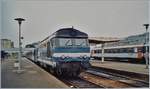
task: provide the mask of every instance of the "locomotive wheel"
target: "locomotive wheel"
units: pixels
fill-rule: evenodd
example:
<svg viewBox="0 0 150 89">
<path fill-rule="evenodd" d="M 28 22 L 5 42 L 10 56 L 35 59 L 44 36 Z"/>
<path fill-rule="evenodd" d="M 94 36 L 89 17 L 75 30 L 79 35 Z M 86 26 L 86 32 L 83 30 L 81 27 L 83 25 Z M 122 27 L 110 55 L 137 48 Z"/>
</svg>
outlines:
<svg viewBox="0 0 150 89">
<path fill-rule="evenodd" d="M 43 69 L 43 63 L 40 62 L 40 65 Z"/>
<path fill-rule="evenodd" d="M 77 77 L 78 73 L 77 75 L 77 72 L 73 72 L 72 76 L 73 74 L 73 77 Z"/>
<path fill-rule="evenodd" d="M 40 66 L 40 64 L 37 60 L 36 64 Z"/>
<path fill-rule="evenodd" d="M 55 72 L 53 68 L 51 67 L 49 67 L 49 69 L 50 73 L 55 74 Z"/>
<path fill-rule="evenodd" d="M 63 75 L 62 74 L 61 68 L 57 68 L 56 70 L 56 74 L 59 76 Z"/>
</svg>

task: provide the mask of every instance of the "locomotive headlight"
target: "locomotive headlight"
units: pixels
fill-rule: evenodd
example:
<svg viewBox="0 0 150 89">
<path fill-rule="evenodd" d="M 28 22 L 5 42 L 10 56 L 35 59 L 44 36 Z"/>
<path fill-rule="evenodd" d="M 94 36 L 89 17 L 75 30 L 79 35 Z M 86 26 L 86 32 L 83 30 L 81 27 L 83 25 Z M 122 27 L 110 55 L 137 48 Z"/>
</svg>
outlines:
<svg viewBox="0 0 150 89">
<path fill-rule="evenodd" d="M 69 56 L 65 57 L 68 58 L 69 58 Z"/>
<path fill-rule="evenodd" d="M 63 59 L 66 57 L 63 55 L 60 57 Z"/>
<path fill-rule="evenodd" d="M 83 58 L 87 58 L 87 55 L 84 55 Z"/>
<path fill-rule="evenodd" d="M 84 57 L 80 55 L 79 58 L 80 58 Z"/>
</svg>

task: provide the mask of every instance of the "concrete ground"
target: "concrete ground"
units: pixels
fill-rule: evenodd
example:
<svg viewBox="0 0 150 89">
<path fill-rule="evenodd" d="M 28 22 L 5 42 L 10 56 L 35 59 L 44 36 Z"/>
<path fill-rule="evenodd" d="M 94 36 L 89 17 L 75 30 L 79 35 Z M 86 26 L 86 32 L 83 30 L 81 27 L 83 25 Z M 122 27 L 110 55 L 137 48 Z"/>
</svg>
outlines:
<svg viewBox="0 0 150 89">
<path fill-rule="evenodd" d="M 16 72 L 17 68 L 14 67 L 14 64 L 15 60 L 13 59 L 8 59 L 1 62 L 1 87 L 4 88 L 68 88 L 68 86 L 63 83 L 56 78 L 52 75 L 42 69 L 25 58 L 22 58 L 22 66 L 23 72 L 19 74 L 19 73 Z"/>
<path fill-rule="evenodd" d="M 146 69 L 146 66 L 143 64 L 136 64 L 128 63 L 118 62 L 106 61 L 102 62 L 99 60 L 91 60 L 90 62 L 92 66 L 94 66 L 108 68 L 112 69 L 121 70 L 125 71 L 138 73 L 143 74 L 149 74 L 149 69 Z"/>
</svg>

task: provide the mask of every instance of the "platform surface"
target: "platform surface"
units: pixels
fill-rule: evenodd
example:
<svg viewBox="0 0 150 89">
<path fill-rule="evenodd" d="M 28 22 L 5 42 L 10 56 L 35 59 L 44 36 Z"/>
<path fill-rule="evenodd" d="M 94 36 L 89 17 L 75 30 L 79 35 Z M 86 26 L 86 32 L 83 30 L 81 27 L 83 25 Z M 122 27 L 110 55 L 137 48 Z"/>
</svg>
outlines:
<svg viewBox="0 0 150 89">
<path fill-rule="evenodd" d="M 125 71 L 138 73 L 143 74 L 147 74 L 148 76 L 149 72 L 149 69 L 146 69 L 146 66 L 143 64 L 136 64 L 124 62 L 118 62 L 106 61 L 102 62 L 99 60 L 91 60 L 90 62 L 92 66 L 101 67 L 108 68 L 112 69 Z"/>
<path fill-rule="evenodd" d="M 14 64 L 15 60 L 13 59 L 7 59 L 1 62 L 1 87 L 4 88 L 68 88 L 68 86 L 64 84 L 64 83 L 60 81 L 52 75 L 42 69 L 38 66 L 33 63 L 27 59 L 26 58 L 22 58 L 22 63 L 21 61 L 22 66 L 22 70 L 24 70 L 20 73 L 18 73 L 16 72 L 17 68 L 14 67 Z"/>
</svg>

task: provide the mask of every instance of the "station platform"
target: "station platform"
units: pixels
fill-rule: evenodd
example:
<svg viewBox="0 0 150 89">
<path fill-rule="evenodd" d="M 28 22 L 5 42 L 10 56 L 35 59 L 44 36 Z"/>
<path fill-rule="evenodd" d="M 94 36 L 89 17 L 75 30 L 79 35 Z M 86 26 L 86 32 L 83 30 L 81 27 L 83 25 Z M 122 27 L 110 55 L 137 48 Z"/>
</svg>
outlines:
<svg viewBox="0 0 150 89">
<path fill-rule="evenodd" d="M 68 88 L 68 86 L 64 84 L 64 83 L 60 81 L 52 75 L 33 63 L 27 59 L 26 58 L 22 58 L 21 64 L 22 66 L 22 71 L 21 73 L 17 73 L 17 68 L 14 67 L 14 65 L 15 59 L 6 59 L 1 62 L 1 87 L 4 88 Z"/>
<path fill-rule="evenodd" d="M 107 61 L 101 62 L 101 60 L 91 60 L 90 62 L 92 66 L 101 67 L 110 69 L 119 70 L 123 71 L 132 72 L 136 73 L 149 75 L 149 69 L 146 69 L 146 65 L 142 64 L 137 64 L 129 63 L 121 62 L 117 62 Z"/>
</svg>

